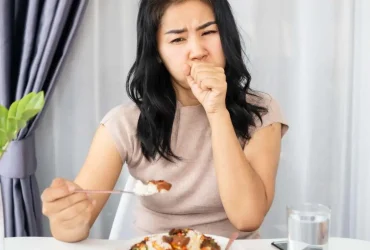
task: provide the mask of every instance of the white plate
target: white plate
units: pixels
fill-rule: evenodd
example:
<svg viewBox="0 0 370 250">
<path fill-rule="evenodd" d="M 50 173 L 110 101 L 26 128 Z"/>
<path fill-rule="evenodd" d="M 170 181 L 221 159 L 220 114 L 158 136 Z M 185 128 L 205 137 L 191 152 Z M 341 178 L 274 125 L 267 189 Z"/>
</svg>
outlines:
<svg viewBox="0 0 370 250">
<path fill-rule="evenodd" d="M 220 246 L 222 250 L 225 249 L 226 246 L 228 242 L 228 238 L 223 237 L 209 234 L 206 234 L 206 236 L 212 237 Z M 136 238 L 129 240 L 125 242 L 124 246 L 122 246 L 122 249 L 129 250 L 131 246 L 137 243 L 142 241 L 145 237 L 145 236 L 137 238 Z M 233 245 L 231 246 L 230 250 L 243 250 L 237 241 L 234 241 Z M 165 233 L 161 234 L 158 235 L 169 235 Z M 154 235 L 152 235 L 147 236 L 150 237 Z"/>
</svg>

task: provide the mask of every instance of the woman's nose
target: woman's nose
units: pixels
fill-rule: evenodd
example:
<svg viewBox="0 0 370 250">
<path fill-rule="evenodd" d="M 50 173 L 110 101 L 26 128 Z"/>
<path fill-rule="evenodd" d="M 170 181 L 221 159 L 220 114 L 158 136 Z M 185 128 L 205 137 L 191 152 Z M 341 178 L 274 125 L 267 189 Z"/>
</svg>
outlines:
<svg viewBox="0 0 370 250">
<path fill-rule="evenodd" d="M 200 40 L 201 39 L 192 39 L 189 43 L 189 50 L 190 50 L 189 54 L 190 60 L 203 60 L 207 55 L 207 51 L 204 46 Z"/>
</svg>

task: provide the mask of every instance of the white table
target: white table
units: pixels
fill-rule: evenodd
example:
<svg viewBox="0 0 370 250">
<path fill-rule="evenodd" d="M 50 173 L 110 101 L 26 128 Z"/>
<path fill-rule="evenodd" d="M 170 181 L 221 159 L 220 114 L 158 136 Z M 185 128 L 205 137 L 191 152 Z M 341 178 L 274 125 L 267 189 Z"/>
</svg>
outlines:
<svg viewBox="0 0 370 250">
<path fill-rule="evenodd" d="M 5 238 L 5 250 L 16 250 L 20 249 L 35 250 L 65 250 L 69 249 L 80 250 L 129 250 L 128 241 L 122 240 L 121 241 L 89 239 L 78 243 L 66 243 L 55 240 L 54 238 L 44 237 L 37 238 L 37 237 L 19 237 L 15 238 Z M 330 250 L 370 250 L 370 242 L 352 239 L 338 238 L 331 238 L 329 242 L 330 246 Z M 282 239 L 261 239 L 259 240 L 243 240 L 237 241 L 244 250 L 278 250 L 270 245 L 273 240 L 284 240 Z"/>
</svg>

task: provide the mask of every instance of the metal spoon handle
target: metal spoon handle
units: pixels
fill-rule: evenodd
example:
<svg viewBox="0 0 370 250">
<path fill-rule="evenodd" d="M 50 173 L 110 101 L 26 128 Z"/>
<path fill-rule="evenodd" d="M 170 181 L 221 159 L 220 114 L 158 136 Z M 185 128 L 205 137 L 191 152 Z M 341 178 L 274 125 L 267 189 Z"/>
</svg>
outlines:
<svg viewBox="0 0 370 250">
<path fill-rule="evenodd" d="M 135 193 L 131 191 L 117 190 L 87 190 L 79 189 L 74 191 L 75 192 L 89 193 L 93 193 L 110 194 L 120 194 L 124 193 L 136 195 Z"/>
</svg>

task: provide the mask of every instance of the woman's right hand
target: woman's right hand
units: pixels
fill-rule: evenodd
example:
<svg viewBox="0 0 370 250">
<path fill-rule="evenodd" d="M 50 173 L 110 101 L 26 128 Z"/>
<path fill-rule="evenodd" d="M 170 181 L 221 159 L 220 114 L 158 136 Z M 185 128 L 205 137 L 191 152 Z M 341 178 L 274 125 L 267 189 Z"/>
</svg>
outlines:
<svg viewBox="0 0 370 250">
<path fill-rule="evenodd" d="M 88 194 L 74 192 L 74 190 L 81 188 L 73 182 L 60 178 L 54 179 L 49 187 L 45 189 L 41 196 L 42 204 L 42 213 L 49 218 L 51 232 L 54 237 L 59 240 L 69 242 L 75 242 L 83 240 L 87 238 L 89 234 L 91 225 L 90 225 L 93 207 L 94 207 L 96 202 L 89 198 Z"/>
</svg>

